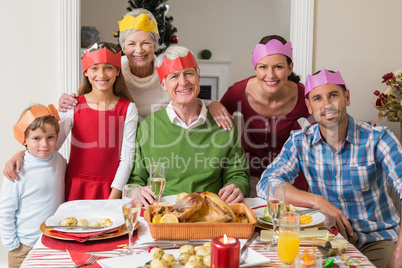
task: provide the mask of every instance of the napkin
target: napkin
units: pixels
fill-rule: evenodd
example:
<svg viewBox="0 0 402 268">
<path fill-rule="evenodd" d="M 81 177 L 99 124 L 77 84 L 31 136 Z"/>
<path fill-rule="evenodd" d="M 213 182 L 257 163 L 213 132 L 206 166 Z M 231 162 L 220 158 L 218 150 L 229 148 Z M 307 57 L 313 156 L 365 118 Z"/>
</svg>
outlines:
<svg viewBox="0 0 402 268">
<path fill-rule="evenodd" d="M 320 247 L 320 245 L 318 248 L 322 254 L 326 257 L 339 255 L 343 253 L 347 250 L 347 240 L 342 238 L 338 238 L 331 241 L 327 241 L 325 245 Z"/>
<path fill-rule="evenodd" d="M 76 265 L 79 264 L 85 263 L 93 254 L 72 250 L 67 250 L 67 251 L 69 254 L 71 259 Z M 101 268 L 101 266 L 96 262 L 92 265 L 86 265 L 85 267 Z M 98 260 L 107 258 L 105 257 L 100 257 Z"/>
<path fill-rule="evenodd" d="M 106 251 L 113 250 L 119 248 L 123 245 L 126 245 L 128 242 L 128 234 L 110 239 L 96 240 L 89 241 L 82 243 L 72 240 L 64 240 L 56 239 L 43 235 L 41 240 L 42 244 L 48 248 L 52 249 L 61 250 L 71 249 L 86 252 Z M 137 237 L 136 231 L 134 235 L 133 241 L 135 241 Z"/>
<path fill-rule="evenodd" d="M 333 240 L 335 237 L 328 229 L 324 228 L 315 227 L 313 228 L 308 228 L 300 230 L 300 245 L 325 245 L 327 241 Z M 260 240 L 263 242 L 271 241 L 274 233 L 273 230 L 261 230 L 260 235 Z"/>
<path fill-rule="evenodd" d="M 144 217 L 144 213 L 146 209 L 147 208 L 141 208 L 140 215 L 140 217 Z"/>
<path fill-rule="evenodd" d="M 55 235 L 56 235 L 60 237 L 71 239 L 82 243 L 91 239 L 103 237 L 103 236 L 121 232 L 122 231 L 118 228 L 113 229 L 102 231 L 93 232 L 81 233 L 67 233 L 59 231 L 53 229 L 48 232 Z"/>
<path fill-rule="evenodd" d="M 322 228 L 317 227 L 313 228 L 309 228 L 301 229 L 300 232 L 300 238 L 313 239 L 322 239 L 328 241 L 329 241 L 335 238 L 335 235 L 330 232 L 327 228 Z"/>
</svg>

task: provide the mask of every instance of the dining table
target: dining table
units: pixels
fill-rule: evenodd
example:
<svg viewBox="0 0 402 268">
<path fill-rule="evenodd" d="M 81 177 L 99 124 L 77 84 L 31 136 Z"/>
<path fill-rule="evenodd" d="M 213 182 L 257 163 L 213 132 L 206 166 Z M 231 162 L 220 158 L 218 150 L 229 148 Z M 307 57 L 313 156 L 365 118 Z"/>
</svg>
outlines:
<svg viewBox="0 0 402 268">
<path fill-rule="evenodd" d="M 122 254 L 128 241 L 128 235 L 126 234 L 120 236 L 108 234 L 114 238 L 106 239 L 94 239 L 89 241 L 83 242 L 72 241 L 67 238 L 53 237 L 46 232 L 41 236 L 20 267 L 26 268 L 39 267 L 73 267 L 78 263 L 85 262 L 90 256 L 94 254 L 100 257 L 97 263 L 84 267 L 114 267 L 112 266 L 103 266 L 101 262 L 106 262 L 111 263 L 123 260 Z M 60 205 L 55 214 L 68 216 L 79 211 L 110 211 L 116 213 L 122 214 L 122 199 L 115 199 L 113 200 L 78 200 L 66 202 Z M 335 257 L 337 261 L 338 267 L 376 267 L 354 246 L 347 241 L 347 250 L 340 255 Z M 281 263 L 276 252 L 267 250 L 267 241 L 263 241 L 259 235 L 250 246 L 249 248 L 266 261 L 266 263 L 255 265 L 244 265 L 240 267 L 282 267 Z M 147 222 L 142 215 L 138 220 L 139 224 L 134 232 L 134 238 L 133 247 L 135 252 L 134 256 L 138 255 L 138 259 L 148 253 L 148 249 L 139 247 L 144 243 L 156 241 L 152 236 Z M 252 209 L 261 209 L 261 207 L 266 206 L 266 200 L 259 198 L 245 198 L 245 204 Z M 174 204 L 176 200 L 176 196 L 166 196 L 161 199 L 160 204 Z M 307 250 L 312 252 L 313 246 L 309 246 L 301 245 L 299 249 L 300 253 Z M 145 263 L 134 264 L 130 267 L 142 267 Z M 246 242 L 246 239 L 239 239 L 242 245 Z M 256 231 L 259 232 L 262 230 L 257 224 Z M 341 238 L 340 234 L 337 234 L 336 238 Z M 177 266 L 173 267 L 184 267 L 185 266 Z"/>
</svg>

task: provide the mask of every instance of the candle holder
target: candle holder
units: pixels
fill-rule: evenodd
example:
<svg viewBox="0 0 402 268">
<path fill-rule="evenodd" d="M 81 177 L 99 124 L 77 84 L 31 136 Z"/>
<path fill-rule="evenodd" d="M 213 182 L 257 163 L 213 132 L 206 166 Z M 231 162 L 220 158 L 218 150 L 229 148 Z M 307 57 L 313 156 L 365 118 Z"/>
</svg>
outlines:
<svg viewBox="0 0 402 268">
<path fill-rule="evenodd" d="M 211 268 L 234 268 L 239 267 L 240 263 L 240 243 L 238 239 L 233 237 L 227 237 L 226 234 L 223 236 L 217 237 L 212 240 L 211 247 Z"/>
</svg>

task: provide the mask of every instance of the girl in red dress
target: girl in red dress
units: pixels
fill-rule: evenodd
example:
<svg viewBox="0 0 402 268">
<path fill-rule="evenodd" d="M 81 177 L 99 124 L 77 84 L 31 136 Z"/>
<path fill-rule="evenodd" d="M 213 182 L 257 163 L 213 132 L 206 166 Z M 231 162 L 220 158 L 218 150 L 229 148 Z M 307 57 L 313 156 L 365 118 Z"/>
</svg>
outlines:
<svg viewBox="0 0 402 268">
<path fill-rule="evenodd" d="M 121 70 L 121 52 L 115 45 L 108 43 L 99 43 L 92 46 L 81 58 L 84 76 L 78 91 L 78 103 L 74 108 L 69 110 L 65 113 L 61 113 L 59 144 L 60 147 L 71 130 L 71 150 L 66 175 L 66 184 L 65 193 L 66 201 L 82 199 L 97 199 L 120 198 L 122 189 L 127 180 L 132 169 L 135 149 L 134 144 L 138 118 L 138 112 L 127 89 Z"/>
</svg>

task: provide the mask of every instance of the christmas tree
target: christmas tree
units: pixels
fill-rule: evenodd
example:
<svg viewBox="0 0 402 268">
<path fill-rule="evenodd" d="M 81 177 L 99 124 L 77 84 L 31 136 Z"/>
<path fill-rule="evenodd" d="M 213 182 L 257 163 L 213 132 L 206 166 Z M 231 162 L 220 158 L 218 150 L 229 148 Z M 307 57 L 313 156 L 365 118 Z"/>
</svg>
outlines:
<svg viewBox="0 0 402 268">
<path fill-rule="evenodd" d="M 166 16 L 169 10 L 169 6 L 166 2 L 167 0 L 129 0 L 128 2 L 130 6 L 126 8 L 129 12 L 137 8 L 143 8 L 151 12 L 154 16 L 156 20 L 158 25 L 158 29 L 160 37 L 159 42 L 159 47 L 155 53 L 157 55 L 163 52 L 172 44 L 178 44 L 178 38 L 175 34 L 178 30 L 172 25 L 173 17 L 171 16 Z M 119 31 L 115 31 L 113 34 L 117 39 L 119 36 Z"/>
</svg>

